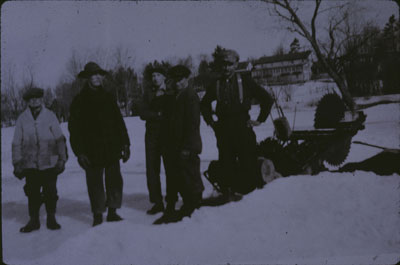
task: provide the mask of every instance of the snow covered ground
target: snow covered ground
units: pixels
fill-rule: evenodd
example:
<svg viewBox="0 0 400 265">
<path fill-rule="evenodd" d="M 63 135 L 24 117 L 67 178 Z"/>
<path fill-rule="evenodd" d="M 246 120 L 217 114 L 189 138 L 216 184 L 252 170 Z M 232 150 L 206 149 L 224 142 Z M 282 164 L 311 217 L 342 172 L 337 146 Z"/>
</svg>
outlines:
<svg viewBox="0 0 400 265">
<path fill-rule="evenodd" d="M 23 191 L 24 182 L 17 179 L 12 175 L 11 154 L 11 143 L 14 127 L 2 129 L 2 245 L 4 262 L 8 264 L 252 264 L 394 264 L 400 260 L 400 176 L 396 174 L 389 176 L 378 176 L 373 173 L 358 171 L 351 173 L 334 173 L 326 172 L 313 176 L 305 175 L 276 179 L 261 190 L 256 190 L 239 201 L 216 207 L 202 207 L 190 217 L 179 223 L 155 226 L 151 223 L 161 215 L 149 216 L 144 212 L 150 207 L 146 185 L 144 145 L 144 122 L 135 116 L 125 119 L 133 145 L 131 160 L 121 166 L 124 179 L 124 191 L 123 206 L 119 212 L 125 219 L 120 223 L 107 223 L 91 228 L 92 220 L 84 175 L 69 147 L 70 158 L 58 182 L 59 199 L 57 217 L 62 229 L 58 231 L 49 231 L 45 226 L 45 208 L 41 209 L 41 230 L 22 235 L 19 230 L 28 220 L 27 200 Z M 352 139 L 393 148 L 400 148 L 400 104 L 388 104 L 372 107 L 364 110 L 367 115 L 366 128 Z M 201 133 L 204 147 L 201 156 L 201 169 L 206 171 L 209 161 L 218 158 L 214 135 L 210 128 L 201 123 Z M 360 161 L 379 152 L 376 148 L 353 144 L 346 163 Z M 296 110 L 295 128 L 313 125 L 314 108 L 304 104 Z M 273 129 L 270 117 L 268 121 L 255 129 L 258 141 L 272 135 Z M 295 116 L 293 108 L 285 108 L 285 112 L 291 125 Z M 211 185 L 203 178 L 206 188 L 204 197 L 214 195 Z M 69 137 L 66 123 L 61 125 L 65 135 Z M 251 112 L 253 117 L 257 116 L 258 110 L 255 106 Z"/>
</svg>

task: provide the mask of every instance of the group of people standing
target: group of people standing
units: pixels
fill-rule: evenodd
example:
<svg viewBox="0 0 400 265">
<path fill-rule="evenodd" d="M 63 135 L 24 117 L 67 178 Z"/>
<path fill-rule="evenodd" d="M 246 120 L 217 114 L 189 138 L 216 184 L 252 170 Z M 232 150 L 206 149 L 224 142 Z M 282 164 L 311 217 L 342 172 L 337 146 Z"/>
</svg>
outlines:
<svg viewBox="0 0 400 265">
<path fill-rule="evenodd" d="M 150 201 L 154 204 L 152 208 L 148 210 L 146 214 L 155 214 L 159 212 L 164 212 L 163 216 L 155 222 L 155 224 L 172 222 L 180 219 L 185 216 L 190 216 L 194 210 L 200 206 L 204 188 L 200 172 L 200 160 L 199 155 L 202 150 L 202 143 L 200 135 L 200 102 L 196 92 L 189 84 L 189 79 L 191 72 L 188 68 L 182 65 L 177 65 L 167 71 L 159 67 L 151 69 L 152 86 L 145 90 L 143 100 L 139 110 L 141 119 L 146 121 L 145 147 L 146 155 L 146 172 Z M 164 208 L 163 198 L 161 188 L 160 172 L 161 158 L 164 164 L 166 179 L 166 207 Z M 177 212 L 175 208 L 179 193 L 182 197 L 183 205 Z"/>
<path fill-rule="evenodd" d="M 225 50 L 222 72 L 217 74 L 208 88 L 201 102 L 195 90 L 189 83 L 191 72 L 187 67 L 180 65 L 172 67 L 168 70 L 158 67 L 151 69 L 152 86 L 145 90 L 139 110 L 141 119 L 146 121 L 145 147 L 146 155 L 146 175 L 150 201 L 153 205 L 146 214 L 164 213 L 154 224 L 159 224 L 179 221 L 186 216 L 190 216 L 201 204 L 204 187 L 201 176 L 199 155 L 202 151 L 202 143 L 200 133 L 200 118 L 201 112 L 206 123 L 214 129 L 223 175 L 223 196 L 229 201 L 234 194 L 230 188 L 235 169 L 239 166 L 246 179 L 243 191 L 248 192 L 263 185 L 257 176 L 256 139 L 252 127 L 258 125 L 266 120 L 272 105 L 272 97 L 247 74 L 241 74 L 236 72 L 240 56 L 234 50 Z M 116 211 L 122 204 L 123 180 L 120 169 L 120 160 L 126 162 L 130 157 L 131 144 L 124 121 L 116 101 L 110 92 L 106 91 L 102 85 L 103 79 L 107 72 L 93 62 L 88 62 L 78 76 L 87 80 L 80 92 L 71 102 L 68 125 L 71 146 L 80 166 L 85 170 L 87 186 L 93 218 L 93 227 L 103 223 L 103 214 L 108 208 L 107 221 L 112 222 L 123 220 Z M 60 128 L 55 114 L 43 107 L 43 89 L 33 87 L 24 94 L 28 107 L 17 120 L 12 146 L 14 173 L 19 179 L 26 178 L 24 189 L 27 196 L 30 220 L 20 231 L 25 233 L 40 229 L 39 212 L 41 204 L 45 202 L 47 214 L 47 228 L 54 230 L 62 228 L 55 219 L 57 196 L 56 180 L 58 175 L 64 171 L 68 157 L 65 138 Z M 161 158 L 164 164 L 166 179 L 165 207 L 162 193 L 160 176 Z M 261 107 L 257 120 L 251 120 L 248 111 L 256 99 Z M 179 210 L 175 209 L 179 194 L 182 198 L 183 204 Z M 213 119 L 214 111 L 210 105 L 215 99 L 217 103 L 215 113 L 218 120 Z"/>
</svg>

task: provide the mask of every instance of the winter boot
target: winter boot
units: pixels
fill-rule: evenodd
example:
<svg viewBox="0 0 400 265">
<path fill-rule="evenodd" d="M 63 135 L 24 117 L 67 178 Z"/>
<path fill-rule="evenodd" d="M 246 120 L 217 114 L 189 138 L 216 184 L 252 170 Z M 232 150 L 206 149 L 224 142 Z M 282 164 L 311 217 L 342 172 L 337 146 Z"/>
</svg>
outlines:
<svg viewBox="0 0 400 265">
<path fill-rule="evenodd" d="M 179 214 L 180 214 L 182 218 L 187 217 L 191 217 L 192 214 L 195 210 L 200 208 L 202 199 L 202 193 L 198 193 L 190 195 L 190 197 L 184 198 L 183 202 L 184 202 L 182 206 L 179 210 Z"/>
<path fill-rule="evenodd" d="M 32 196 L 29 189 L 28 190 L 28 185 L 25 185 L 24 188 L 25 192 L 28 197 L 28 208 L 30 219 L 28 223 L 23 227 L 20 230 L 21 233 L 27 233 L 40 229 L 40 225 L 39 214 L 41 204 L 42 204 L 40 196 Z"/>
<path fill-rule="evenodd" d="M 170 201 L 167 205 L 163 215 L 152 223 L 156 225 L 166 223 L 176 222 L 180 220 L 181 220 L 180 214 L 175 209 L 175 202 L 171 203 Z"/>
<path fill-rule="evenodd" d="M 40 229 L 40 223 L 39 216 L 34 216 L 36 217 L 31 217 L 28 223 L 23 227 L 20 230 L 21 233 L 28 233 L 33 231 L 36 230 Z"/>
<path fill-rule="evenodd" d="M 51 230 L 56 230 L 61 229 L 61 225 L 57 223 L 55 216 L 55 214 L 53 213 L 51 213 L 47 215 L 47 228 Z"/>
<path fill-rule="evenodd" d="M 93 227 L 99 225 L 103 222 L 103 217 L 102 213 L 94 213 L 93 216 L 93 223 L 92 225 Z"/>
<path fill-rule="evenodd" d="M 114 222 L 123 220 L 123 218 L 122 218 L 116 213 L 116 209 L 114 208 L 108 208 L 107 222 Z"/>
<path fill-rule="evenodd" d="M 167 207 L 166 205 L 165 213 L 169 214 L 174 212 L 176 211 L 175 208 L 175 204 L 177 203 L 173 202 L 167 202 Z"/>
<path fill-rule="evenodd" d="M 147 214 L 152 215 L 156 214 L 160 212 L 163 212 L 164 210 L 164 204 L 161 202 L 159 202 L 155 204 L 154 203 L 153 207 L 146 212 Z"/>
<path fill-rule="evenodd" d="M 192 203 L 189 203 L 185 204 L 185 202 L 179 210 L 179 214 L 180 214 L 182 218 L 185 217 L 191 217 L 192 213 L 194 212 L 196 208 Z"/>
</svg>

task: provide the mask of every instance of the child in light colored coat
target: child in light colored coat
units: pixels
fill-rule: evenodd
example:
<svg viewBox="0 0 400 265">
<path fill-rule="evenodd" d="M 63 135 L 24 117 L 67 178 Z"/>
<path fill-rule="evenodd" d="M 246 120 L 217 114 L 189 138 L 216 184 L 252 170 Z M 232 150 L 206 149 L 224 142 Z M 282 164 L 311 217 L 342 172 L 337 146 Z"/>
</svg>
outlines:
<svg viewBox="0 0 400 265">
<path fill-rule="evenodd" d="M 56 230 L 62 228 L 55 219 L 56 205 L 58 199 L 56 183 L 58 175 L 64 171 L 67 158 L 67 152 L 65 138 L 62 132 L 55 114 L 43 106 L 43 89 L 37 88 L 31 88 L 22 96 L 29 106 L 26 109 L 18 118 L 16 124 L 12 145 L 12 158 L 14 169 L 14 175 L 20 179 L 26 178 L 26 184 L 24 188 L 25 193 L 28 198 L 28 206 L 30 218 L 28 224 L 20 229 L 20 232 L 27 233 L 40 228 L 39 211 L 42 203 L 45 203 L 47 215 L 47 229 Z"/>
</svg>

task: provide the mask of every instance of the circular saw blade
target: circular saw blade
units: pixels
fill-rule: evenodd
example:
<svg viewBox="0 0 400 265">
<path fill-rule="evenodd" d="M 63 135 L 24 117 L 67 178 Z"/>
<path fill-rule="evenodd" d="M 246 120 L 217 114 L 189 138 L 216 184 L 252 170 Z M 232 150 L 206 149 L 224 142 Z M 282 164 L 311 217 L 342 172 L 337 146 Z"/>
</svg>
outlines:
<svg viewBox="0 0 400 265">
<path fill-rule="evenodd" d="M 351 146 L 351 142 L 352 136 L 348 136 L 344 136 L 338 137 L 332 140 L 333 141 L 330 146 L 324 154 L 324 160 L 329 164 L 333 166 L 340 166 L 346 159 L 350 151 Z"/>
<path fill-rule="evenodd" d="M 346 107 L 343 101 L 340 96 L 334 93 L 330 93 L 323 96 L 319 102 L 318 102 L 315 114 L 314 121 L 314 128 L 335 128 L 342 118 L 343 119 Z"/>
</svg>

